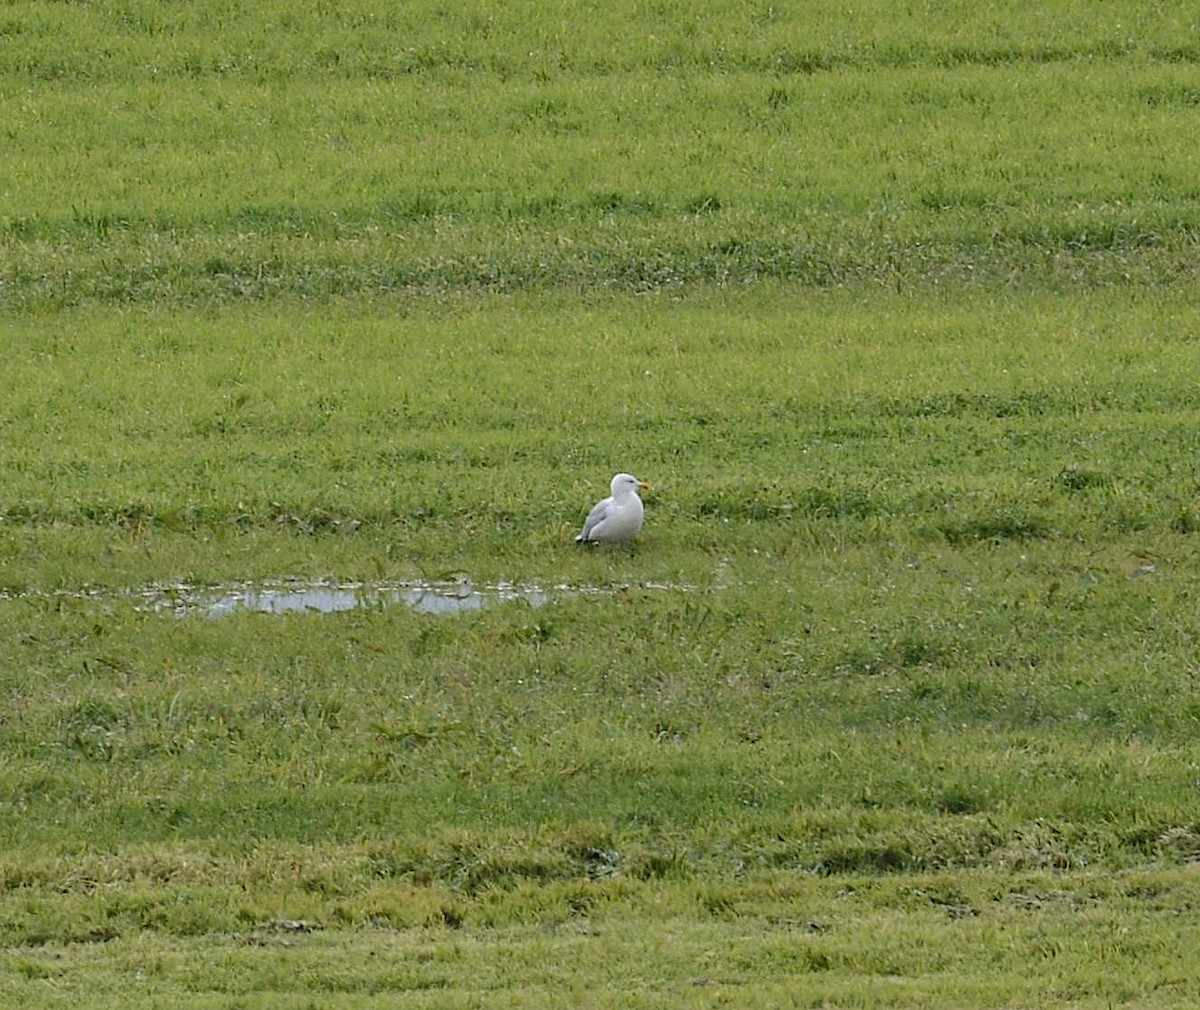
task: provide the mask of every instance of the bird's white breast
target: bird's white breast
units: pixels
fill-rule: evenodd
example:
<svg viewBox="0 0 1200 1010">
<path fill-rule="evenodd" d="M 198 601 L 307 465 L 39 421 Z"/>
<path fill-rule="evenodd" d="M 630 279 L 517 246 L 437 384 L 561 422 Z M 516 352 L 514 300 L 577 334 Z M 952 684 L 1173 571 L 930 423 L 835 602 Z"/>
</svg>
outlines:
<svg viewBox="0 0 1200 1010">
<path fill-rule="evenodd" d="M 639 531 L 643 523 L 644 513 L 643 504 L 638 495 L 627 495 L 623 501 L 613 501 L 604 520 L 592 532 L 592 539 L 618 541 L 629 539 Z"/>
</svg>

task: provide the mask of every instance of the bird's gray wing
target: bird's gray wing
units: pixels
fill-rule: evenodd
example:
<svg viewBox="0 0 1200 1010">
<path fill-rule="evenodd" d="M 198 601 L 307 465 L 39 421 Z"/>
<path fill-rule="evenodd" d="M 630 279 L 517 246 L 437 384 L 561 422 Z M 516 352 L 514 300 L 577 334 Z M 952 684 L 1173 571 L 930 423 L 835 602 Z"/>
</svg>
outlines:
<svg viewBox="0 0 1200 1010">
<path fill-rule="evenodd" d="M 606 518 L 612 505 L 612 498 L 608 497 L 598 502 L 591 510 L 586 519 L 582 530 L 577 539 L 583 541 L 587 541 L 595 527 Z"/>
</svg>

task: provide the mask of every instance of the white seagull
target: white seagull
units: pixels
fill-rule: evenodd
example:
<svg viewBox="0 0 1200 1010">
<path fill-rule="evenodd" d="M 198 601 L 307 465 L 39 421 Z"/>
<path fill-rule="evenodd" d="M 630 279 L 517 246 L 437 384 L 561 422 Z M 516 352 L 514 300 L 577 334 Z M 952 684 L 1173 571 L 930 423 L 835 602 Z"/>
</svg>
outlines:
<svg viewBox="0 0 1200 1010">
<path fill-rule="evenodd" d="M 638 494 L 639 489 L 649 489 L 649 485 L 626 473 L 618 473 L 611 480 L 611 496 L 600 501 L 592 508 L 586 519 L 581 532 L 575 539 L 580 543 L 602 542 L 609 543 L 621 543 L 629 541 L 642 527 L 644 514 L 643 504 Z"/>
</svg>

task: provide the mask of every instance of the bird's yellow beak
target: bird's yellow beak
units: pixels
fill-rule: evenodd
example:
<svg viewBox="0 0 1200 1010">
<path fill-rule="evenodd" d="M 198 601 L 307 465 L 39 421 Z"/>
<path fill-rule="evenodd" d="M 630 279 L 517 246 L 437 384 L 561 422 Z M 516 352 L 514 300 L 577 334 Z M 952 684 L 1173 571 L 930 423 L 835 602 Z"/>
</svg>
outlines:
<svg viewBox="0 0 1200 1010">
<path fill-rule="evenodd" d="M 646 490 L 652 490 L 652 486 L 647 483 L 640 480 L 637 485 L 639 489 Z"/>
</svg>

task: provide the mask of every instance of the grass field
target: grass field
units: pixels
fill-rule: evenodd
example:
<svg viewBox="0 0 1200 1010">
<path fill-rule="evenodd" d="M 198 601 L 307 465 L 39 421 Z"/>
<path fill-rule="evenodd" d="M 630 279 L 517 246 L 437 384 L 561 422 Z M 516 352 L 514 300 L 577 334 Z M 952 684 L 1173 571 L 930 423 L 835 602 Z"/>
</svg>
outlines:
<svg viewBox="0 0 1200 1010">
<path fill-rule="evenodd" d="M 0 348 L 0 1005 L 56 1007 L 1179 1007 L 1199 1000 L 1200 776 L 1196 537 L 1200 534 L 1196 113 L 1200 26 L 1186 5 L 883 4 L 860 14 L 742 4 L 478 5 L 467 11 L 351 2 L 296 11 L 282 5 L 9 3 L 0 21 Z M 147 607 L 141 591 L 295 580 L 383 582 L 457 579 L 559 588 L 543 607 L 514 602 L 448 617 L 375 604 L 336 614 L 184 616 Z M 571 538 L 617 469 L 649 481 L 646 528 L 632 549 L 579 550 Z"/>
</svg>

